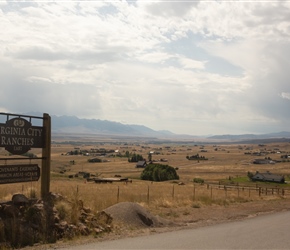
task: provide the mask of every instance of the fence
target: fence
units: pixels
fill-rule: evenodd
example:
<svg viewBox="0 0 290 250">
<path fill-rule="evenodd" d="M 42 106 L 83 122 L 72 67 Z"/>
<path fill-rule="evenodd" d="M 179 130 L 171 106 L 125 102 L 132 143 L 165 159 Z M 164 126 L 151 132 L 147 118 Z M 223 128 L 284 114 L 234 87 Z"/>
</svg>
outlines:
<svg viewBox="0 0 290 250">
<path fill-rule="evenodd" d="M 57 185 L 52 185 L 53 189 L 52 192 L 59 192 L 64 194 L 73 190 L 85 201 L 93 203 L 93 207 L 97 207 L 101 209 L 120 202 L 137 202 L 150 204 L 163 201 L 166 202 L 186 202 L 199 201 L 210 203 L 221 203 L 226 200 L 257 200 L 262 199 L 266 196 L 270 198 L 286 197 L 290 195 L 290 189 L 285 187 L 277 186 L 251 185 L 253 186 L 230 185 L 214 184 L 215 183 L 198 184 L 192 183 L 184 185 L 179 185 L 176 183 L 169 183 L 143 182 L 133 181 L 133 183 L 126 183 L 96 184 L 94 183 L 80 184 L 69 187 L 65 184 L 58 183 Z"/>
<path fill-rule="evenodd" d="M 283 185 L 271 186 L 261 184 L 249 185 L 235 185 L 216 183 L 209 183 L 201 184 L 191 183 L 184 185 L 179 185 L 176 183 L 149 182 L 133 181 L 133 183 L 120 183 L 102 184 L 65 181 L 52 181 L 51 186 L 51 191 L 57 193 L 64 195 L 65 197 L 76 196 L 84 201 L 87 206 L 101 210 L 107 207 L 120 202 L 135 202 L 151 204 L 173 202 L 188 204 L 194 201 L 200 201 L 206 203 L 215 203 L 222 204 L 223 201 L 248 200 L 258 200 L 266 197 L 271 198 L 290 197 L 290 189 Z M 39 185 L 26 183 L 25 185 L 21 184 L 17 185 L 18 192 L 27 193 L 27 190 L 39 189 Z M 7 184 L 1 190 L 2 199 L 13 190 L 11 185 Z"/>
</svg>

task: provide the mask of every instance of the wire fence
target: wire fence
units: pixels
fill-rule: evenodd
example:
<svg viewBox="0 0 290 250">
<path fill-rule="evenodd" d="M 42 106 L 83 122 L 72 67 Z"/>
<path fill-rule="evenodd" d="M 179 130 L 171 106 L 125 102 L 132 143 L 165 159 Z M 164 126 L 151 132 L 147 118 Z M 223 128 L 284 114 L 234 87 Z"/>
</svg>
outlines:
<svg viewBox="0 0 290 250">
<path fill-rule="evenodd" d="M 209 203 L 221 203 L 217 201 L 230 200 L 255 200 L 264 199 L 265 197 L 272 198 L 282 198 L 290 197 L 290 189 L 285 187 L 278 186 L 252 185 L 225 185 L 212 183 L 200 184 L 192 183 L 184 185 L 178 185 L 177 183 L 135 182 L 131 183 L 126 183 L 96 184 L 78 185 L 75 189 L 81 197 L 87 197 L 85 198 L 96 205 L 94 206 L 109 206 L 121 202 L 136 202 L 149 204 L 159 201 L 172 201 L 180 202 L 187 201 L 205 201 Z M 62 187 L 58 185 L 56 190 L 61 192 L 63 191 Z"/>
<path fill-rule="evenodd" d="M 66 197 L 76 196 L 91 207 L 100 210 L 120 202 L 134 202 L 151 204 L 159 202 L 160 203 L 173 202 L 189 204 L 196 201 L 212 203 L 222 204 L 222 201 L 249 200 L 271 199 L 282 198 L 290 198 L 290 187 L 281 185 L 267 185 L 263 183 L 258 183 L 251 185 L 212 183 L 197 184 L 192 182 L 184 185 L 176 183 L 165 182 L 167 183 L 134 181 L 131 183 L 101 183 L 103 184 L 81 182 L 65 181 L 52 181 L 51 186 L 51 192 L 60 194 Z M 29 183 L 14 185 L 7 184 L 1 186 L 1 192 L 2 200 L 9 199 L 12 193 L 23 193 L 31 196 L 32 192 L 35 196 L 39 196 L 39 183 Z"/>
</svg>

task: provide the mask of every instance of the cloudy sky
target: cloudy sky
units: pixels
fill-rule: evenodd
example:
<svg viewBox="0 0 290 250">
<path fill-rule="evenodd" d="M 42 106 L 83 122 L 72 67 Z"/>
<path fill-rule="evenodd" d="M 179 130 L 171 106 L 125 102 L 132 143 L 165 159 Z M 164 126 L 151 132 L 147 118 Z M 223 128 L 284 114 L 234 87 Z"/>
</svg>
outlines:
<svg viewBox="0 0 290 250">
<path fill-rule="evenodd" d="M 107 120 L 130 124 L 144 125 L 155 130 L 169 130 L 175 133 L 196 135 L 259 133 L 290 131 L 290 1 L 263 1 L 259 0 L 229 1 L 218 0 L 210 1 L 146 1 L 142 0 L 126 1 L 100 1 L 96 0 L 80 1 L 67 0 L 57 1 L 0 1 L 0 87 L 0 112 L 19 113 L 39 112 L 54 115 L 67 115 L 82 118 Z"/>
</svg>

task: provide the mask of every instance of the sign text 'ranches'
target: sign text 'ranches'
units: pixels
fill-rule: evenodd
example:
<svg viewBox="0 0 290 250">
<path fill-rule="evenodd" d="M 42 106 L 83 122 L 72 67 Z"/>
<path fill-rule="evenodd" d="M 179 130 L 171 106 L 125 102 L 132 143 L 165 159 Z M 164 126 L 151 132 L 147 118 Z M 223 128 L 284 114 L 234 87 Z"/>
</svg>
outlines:
<svg viewBox="0 0 290 250">
<path fill-rule="evenodd" d="M 44 130 L 43 127 L 32 126 L 30 122 L 22 118 L 14 118 L 9 120 L 4 124 L 0 123 L 0 147 L 4 147 L 9 152 L 13 154 L 24 154 L 32 148 L 44 148 L 44 142 L 43 138 L 44 134 Z"/>
</svg>

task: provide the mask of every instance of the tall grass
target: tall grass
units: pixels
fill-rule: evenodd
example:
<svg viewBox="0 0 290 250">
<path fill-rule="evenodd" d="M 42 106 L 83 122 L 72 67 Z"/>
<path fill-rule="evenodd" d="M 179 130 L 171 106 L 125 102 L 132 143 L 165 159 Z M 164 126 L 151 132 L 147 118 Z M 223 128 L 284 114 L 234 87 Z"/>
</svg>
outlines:
<svg viewBox="0 0 290 250">
<path fill-rule="evenodd" d="M 65 218 L 72 223 L 76 223 L 79 216 L 80 206 L 86 206 L 96 213 L 119 202 L 136 202 L 156 211 L 160 208 L 171 209 L 181 207 L 195 208 L 196 207 L 216 205 L 226 206 L 232 203 L 237 203 L 246 202 L 254 200 L 270 199 L 277 199 L 282 198 L 270 192 L 267 195 L 263 194 L 259 196 L 258 192 L 253 190 L 241 189 L 240 190 L 234 189 L 213 188 L 210 186 L 191 183 L 184 185 L 178 185 L 172 182 L 160 182 L 160 183 L 135 180 L 131 183 L 127 183 L 117 182 L 109 184 L 97 184 L 93 182 L 87 182 L 81 179 L 60 179 L 51 181 L 51 192 L 58 193 L 65 197 L 70 202 L 68 207 L 66 203 L 58 203 L 57 208 L 62 218 Z M 39 193 L 40 187 L 39 183 L 34 183 L 32 187 L 30 182 L 26 184 L 9 184 L 7 187 L 0 190 L 0 195 L 3 200 L 10 200 L 13 194 L 20 191 L 30 197 L 39 197 Z"/>
<path fill-rule="evenodd" d="M 92 182 L 86 183 L 82 181 L 52 181 L 52 192 L 56 192 L 61 194 L 66 197 L 75 197 L 74 199 L 82 200 L 86 206 L 97 212 L 117 203 L 126 201 L 142 203 L 149 207 L 169 207 L 190 206 L 194 203 L 200 202 L 198 203 L 204 206 L 215 204 L 220 205 L 225 205 L 238 202 L 245 202 L 253 200 L 258 200 L 262 199 L 257 191 L 240 190 L 230 189 L 226 190 L 209 188 L 205 185 L 195 185 L 192 183 L 181 186 L 170 182 L 156 183 L 141 181 L 135 181 L 127 184 L 123 183 L 97 184 Z M 267 196 L 271 196 L 270 192 Z"/>
</svg>

